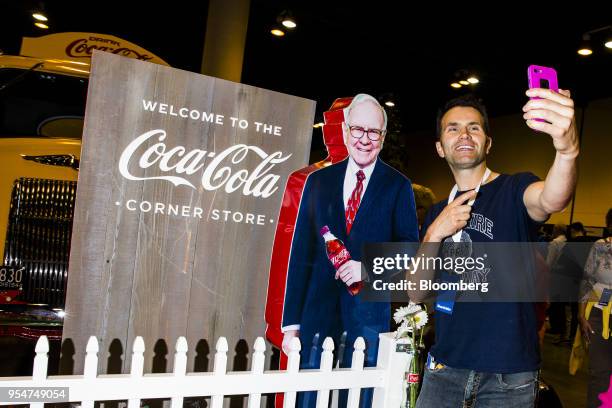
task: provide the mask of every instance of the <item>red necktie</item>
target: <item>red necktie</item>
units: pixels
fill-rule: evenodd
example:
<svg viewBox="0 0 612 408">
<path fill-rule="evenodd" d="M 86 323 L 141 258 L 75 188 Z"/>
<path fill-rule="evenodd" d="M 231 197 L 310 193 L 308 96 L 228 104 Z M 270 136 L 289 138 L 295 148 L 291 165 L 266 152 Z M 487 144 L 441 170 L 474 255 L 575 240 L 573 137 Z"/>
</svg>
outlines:
<svg viewBox="0 0 612 408">
<path fill-rule="evenodd" d="M 351 229 L 357 212 L 360 204 L 363 187 L 363 180 L 365 179 L 365 175 L 363 171 L 359 170 L 356 174 L 357 179 L 357 183 L 352 193 L 348 202 L 347 207 L 345 211 L 346 223 L 347 235 L 350 234 Z"/>
</svg>

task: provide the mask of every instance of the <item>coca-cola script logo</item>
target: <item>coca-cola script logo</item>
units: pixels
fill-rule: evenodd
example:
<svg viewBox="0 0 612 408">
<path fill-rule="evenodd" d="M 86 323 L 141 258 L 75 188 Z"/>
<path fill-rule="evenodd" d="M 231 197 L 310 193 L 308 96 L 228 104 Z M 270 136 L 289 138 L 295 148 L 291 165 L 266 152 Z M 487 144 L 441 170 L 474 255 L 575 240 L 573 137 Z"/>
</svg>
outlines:
<svg viewBox="0 0 612 408">
<path fill-rule="evenodd" d="M 337 269 L 341 266 L 343 262 L 347 260 L 350 256 L 348 250 L 344 247 L 338 254 L 334 255 L 331 259 L 331 261 L 335 268 Z"/>
<path fill-rule="evenodd" d="M 242 195 L 267 198 L 276 192 L 278 188 L 277 183 L 281 176 L 272 173 L 268 174 L 275 165 L 284 162 L 290 158 L 291 154 L 284 156 L 280 150 L 269 155 L 259 147 L 242 144 L 231 146 L 219 153 L 196 149 L 189 151 L 183 146 L 178 146 L 168 149 L 164 141 L 166 137 L 166 131 L 162 129 L 154 129 L 139 136 L 128 145 L 121 155 L 118 166 L 121 174 L 128 180 L 166 180 L 177 186 L 184 185 L 196 189 L 195 185 L 181 175 L 192 175 L 202 170 L 200 182 L 204 189 L 211 191 L 223 188 L 229 194 L 242 188 Z M 162 173 L 175 173 L 171 175 L 144 177 L 133 176 L 129 171 L 132 160 L 137 160 L 137 165 L 143 170 L 155 165 Z M 236 168 L 251 152 L 260 158 L 261 162 L 251 171 L 244 169 Z M 156 137 L 158 141 L 142 152 L 139 157 L 135 157 L 142 146 L 150 139 Z M 213 159 L 206 165 L 207 158 Z"/>
<path fill-rule="evenodd" d="M 90 37 L 89 39 L 84 38 L 76 40 L 69 44 L 66 49 L 66 54 L 71 57 L 78 58 L 91 58 L 94 49 L 105 51 L 127 57 L 134 58 L 139 60 L 146 61 L 153 59 L 153 57 L 126 47 L 121 47 L 119 43 L 115 41 L 104 39 L 98 39 L 94 37 Z M 89 44 L 88 40 L 95 41 L 99 41 L 101 40 L 106 43 L 110 43 L 117 47 L 112 47 L 105 45 Z"/>
</svg>

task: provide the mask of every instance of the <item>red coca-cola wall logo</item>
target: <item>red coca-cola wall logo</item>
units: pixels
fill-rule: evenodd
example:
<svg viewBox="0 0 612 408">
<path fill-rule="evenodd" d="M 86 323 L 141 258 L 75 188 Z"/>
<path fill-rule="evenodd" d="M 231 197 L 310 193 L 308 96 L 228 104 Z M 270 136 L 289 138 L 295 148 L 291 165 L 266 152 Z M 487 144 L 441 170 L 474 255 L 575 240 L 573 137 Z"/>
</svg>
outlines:
<svg viewBox="0 0 612 408">
<path fill-rule="evenodd" d="M 71 57 L 76 58 L 90 58 L 94 49 L 100 50 L 127 57 L 134 58 L 139 60 L 146 61 L 153 59 L 154 57 L 126 47 L 121 47 L 120 43 L 116 41 L 108 39 L 96 37 L 78 39 L 69 44 L 66 49 L 66 54 Z M 93 42 L 97 44 L 90 44 Z"/>
</svg>

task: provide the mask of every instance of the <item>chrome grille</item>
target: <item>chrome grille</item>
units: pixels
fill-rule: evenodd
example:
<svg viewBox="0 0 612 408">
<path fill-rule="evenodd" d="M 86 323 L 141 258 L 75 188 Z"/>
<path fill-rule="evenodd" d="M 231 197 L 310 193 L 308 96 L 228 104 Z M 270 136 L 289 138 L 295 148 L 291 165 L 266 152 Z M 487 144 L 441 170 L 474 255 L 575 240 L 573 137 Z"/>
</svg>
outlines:
<svg viewBox="0 0 612 408">
<path fill-rule="evenodd" d="M 21 178 L 15 181 L 12 192 L 4 255 L 4 265 L 25 267 L 24 274 L 23 294 L 19 298 L 19 300 L 37 304 L 46 304 L 52 307 L 63 308 L 64 304 L 70 243 L 76 191 L 76 181 Z"/>
</svg>

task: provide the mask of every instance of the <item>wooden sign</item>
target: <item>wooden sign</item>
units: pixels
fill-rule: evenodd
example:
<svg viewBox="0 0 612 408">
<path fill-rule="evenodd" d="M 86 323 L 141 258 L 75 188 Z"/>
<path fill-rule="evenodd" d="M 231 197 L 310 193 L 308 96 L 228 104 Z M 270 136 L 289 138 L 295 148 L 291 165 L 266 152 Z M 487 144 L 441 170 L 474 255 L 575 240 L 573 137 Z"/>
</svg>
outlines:
<svg viewBox="0 0 612 408">
<path fill-rule="evenodd" d="M 264 310 L 272 245 L 284 187 L 289 173 L 306 165 L 309 154 L 315 105 L 313 101 L 97 51 L 94 55 L 89 87 L 72 239 L 63 340 L 74 352 L 72 370 L 63 363 L 62 372 L 82 373 L 82 356 L 89 336 L 94 335 L 101 339 L 99 372 L 105 373 L 109 367 L 109 348 L 123 356 L 130 356 L 134 338 L 142 335 L 146 342 L 145 372 L 151 372 L 154 348 L 167 349 L 166 360 L 170 360 L 177 337 L 186 335 L 190 350 L 208 350 L 210 360 L 218 337 L 227 336 L 231 355 L 240 339 L 249 344 L 265 333 Z M 122 356 L 121 371 L 128 372 L 130 361 Z M 196 351 L 192 351 L 188 361 L 193 365 Z"/>
</svg>

